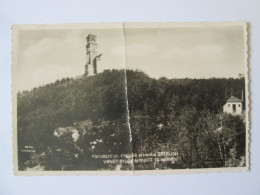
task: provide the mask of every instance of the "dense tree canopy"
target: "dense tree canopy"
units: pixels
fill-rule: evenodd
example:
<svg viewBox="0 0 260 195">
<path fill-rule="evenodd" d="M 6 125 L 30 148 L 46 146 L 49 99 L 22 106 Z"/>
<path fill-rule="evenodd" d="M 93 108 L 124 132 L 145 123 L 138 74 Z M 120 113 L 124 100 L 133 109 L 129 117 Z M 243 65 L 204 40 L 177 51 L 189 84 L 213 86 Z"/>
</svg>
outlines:
<svg viewBox="0 0 260 195">
<path fill-rule="evenodd" d="M 235 79 L 231 78 L 227 79 L 214 78 L 210 79 L 169 79 L 165 78 L 153 79 L 141 72 L 135 71 L 112 70 L 90 77 L 83 77 L 78 79 L 70 78 L 59 80 L 54 83 L 18 93 L 17 119 L 19 158 L 19 168 L 23 170 L 40 164 L 47 170 L 78 169 L 105 169 L 109 167 L 98 161 L 91 161 L 91 155 L 101 153 L 113 154 L 132 153 L 141 153 L 177 150 L 179 154 L 178 161 L 174 164 L 162 163 L 156 166 L 162 168 L 184 168 L 205 167 L 244 166 L 245 146 L 245 125 L 242 117 L 222 114 L 222 107 L 231 94 L 240 98 L 245 87 L 244 78 Z M 134 169 L 151 169 L 156 168 L 154 164 L 136 164 Z M 35 146 L 35 154 L 20 152 L 26 146 Z M 129 141 L 130 137 L 130 129 L 133 139 L 132 146 Z M 129 109 L 130 125 L 129 129 L 127 108 Z M 125 166 L 124 169 L 133 168 Z"/>
</svg>

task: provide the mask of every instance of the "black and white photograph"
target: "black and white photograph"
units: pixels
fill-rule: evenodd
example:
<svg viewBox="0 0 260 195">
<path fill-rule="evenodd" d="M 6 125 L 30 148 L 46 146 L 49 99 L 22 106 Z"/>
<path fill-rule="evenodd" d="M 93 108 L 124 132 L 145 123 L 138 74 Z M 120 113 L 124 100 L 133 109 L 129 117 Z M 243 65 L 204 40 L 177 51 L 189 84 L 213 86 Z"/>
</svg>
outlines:
<svg viewBox="0 0 260 195">
<path fill-rule="evenodd" d="M 247 27 L 245 22 L 197 23 L 118 23 L 43 25 L 14 25 L 12 29 L 12 77 L 13 129 L 13 152 L 14 174 L 19 175 L 36 175 L 87 174 L 91 175 L 114 174 L 124 175 L 133 174 L 164 174 L 233 171 L 246 171 L 249 167 L 249 102 L 247 54 Z"/>
</svg>

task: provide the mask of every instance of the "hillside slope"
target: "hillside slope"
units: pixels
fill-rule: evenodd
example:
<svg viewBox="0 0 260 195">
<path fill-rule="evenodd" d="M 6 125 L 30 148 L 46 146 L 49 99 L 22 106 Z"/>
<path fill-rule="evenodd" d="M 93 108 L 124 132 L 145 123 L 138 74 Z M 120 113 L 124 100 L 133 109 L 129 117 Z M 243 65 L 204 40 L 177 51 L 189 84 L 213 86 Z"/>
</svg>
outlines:
<svg viewBox="0 0 260 195">
<path fill-rule="evenodd" d="M 172 140 L 172 136 L 177 136 L 176 131 L 182 131 L 181 127 L 188 125 L 189 121 L 184 122 L 183 118 L 191 117 L 190 120 L 199 120 L 195 116 L 207 117 L 208 113 L 217 116 L 221 111 L 223 105 L 231 93 L 237 97 L 241 97 L 241 93 L 245 86 L 244 78 L 238 79 L 173 79 L 161 78 L 157 80 L 153 79 L 142 72 L 127 70 L 127 92 L 125 86 L 125 72 L 122 70 L 113 70 L 104 72 L 95 76 L 76 79 L 63 79 L 54 83 L 39 87 L 29 91 L 19 92 L 17 96 L 18 98 L 17 116 L 18 122 L 17 126 L 18 132 L 19 163 L 20 167 L 25 167 L 25 163 L 33 157 L 30 154 L 26 155 L 20 151 L 26 146 L 34 146 L 37 155 L 42 154 L 52 148 L 56 149 L 62 147 L 54 144 L 58 139 L 54 135 L 55 130 L 60 128 L 73 133 L 73 128 L 79 129 L 81 133 L 87 130 L 101 133 L 89 134 L 82 139 L 79 147 L 85 148 L 85 153 L 89 153 L 90 142 L 97 139 L 101 140 L 105 140 L 104 135 L 108 138 L 104 146 L 98 151 L 106 150 L 111 153 L 129 152 L 130 149 L 127 113 L 127 99 L 129 107 L 131 129 L 133 136 L 133 148 L 134 152 L 151 152 L 157 148 L 165 147 L 159 143 L 168 142 L 174 143 L 176 147 L 179 144 Z M 80 127 L 79 124 L 91 124 L 91 127 Z M 166 132 L 156 133 L 162 129 Z M 203 163 L 197 166 L 206 166 Z M 191 166 L 188 162 L 186 166 Z M 65 147 L 65 141 L 62 146 Z"/>
</svg>

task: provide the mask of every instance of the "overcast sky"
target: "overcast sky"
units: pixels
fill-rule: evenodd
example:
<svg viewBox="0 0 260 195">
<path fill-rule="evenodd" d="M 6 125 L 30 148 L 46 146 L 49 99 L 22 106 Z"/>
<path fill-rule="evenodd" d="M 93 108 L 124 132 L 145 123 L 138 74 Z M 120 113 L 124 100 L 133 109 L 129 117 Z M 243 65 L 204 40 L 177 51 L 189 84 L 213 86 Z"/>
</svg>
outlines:
<svg viewBox="0 0 260 195">
<path fill-rule="evenodd" d="M 104 69 L 122 69 L 126 66 L 129 69 L 138 69 L 143 71 L 150 76 L 156 78 L 164 76 L 170 78 L 200 78 L 223 77 L 237 77 L 239 73 L 244 73 L 244 48 L 243 31 L 242 27 L 234 27 L 216 27 L 212 28 L 198 27 L 166 28 L 129 28 L 125 29 L 126 37 L 123 37 L 123 29 L 101 29 L 59 30 L 19 30 L 18 37 L 17 75 L 18 83 L 18 90 L 27 90 L 37 86 L 52 82 L 65 77 L 72 77 L 84 74 L 84 66 L 86 63 L 86 37 L 89 33 L 97 35 L 99 53 L 103 53 L 101 63 Z M 124 54 L 126 50 L 126 59 Z"/>
</svg>

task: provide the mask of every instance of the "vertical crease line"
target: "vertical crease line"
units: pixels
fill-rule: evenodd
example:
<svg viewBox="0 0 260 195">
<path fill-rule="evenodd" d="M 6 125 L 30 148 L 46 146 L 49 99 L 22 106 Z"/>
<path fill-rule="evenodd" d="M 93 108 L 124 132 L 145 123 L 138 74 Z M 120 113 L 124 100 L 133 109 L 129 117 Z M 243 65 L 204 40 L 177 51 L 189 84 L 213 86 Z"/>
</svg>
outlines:
<svg viewBox="0 0 260 195">
<path fill-rule="evenodd" d="M 134 171 L 134 166 L 133 151 L 132 134 L 131 130 L 130 119 L 129 109 L 128 98 L 127 80 L 126 65 L 127 60 L 126 53 L 126 38 L 125 27 L 125 23 L 123 23 L 123 27 L 124 43 L 124 60 L 125 58 L 124 62 L 125 66 L 124 70 L 125 76 L 125 86 L 126 100 L 126 104 L 127 110 L 126 108 L 127 116 L 127 121 L 129 132 L 129 139 L 131 150 L 132 166 L 132 171 Z"/>
</svg>

